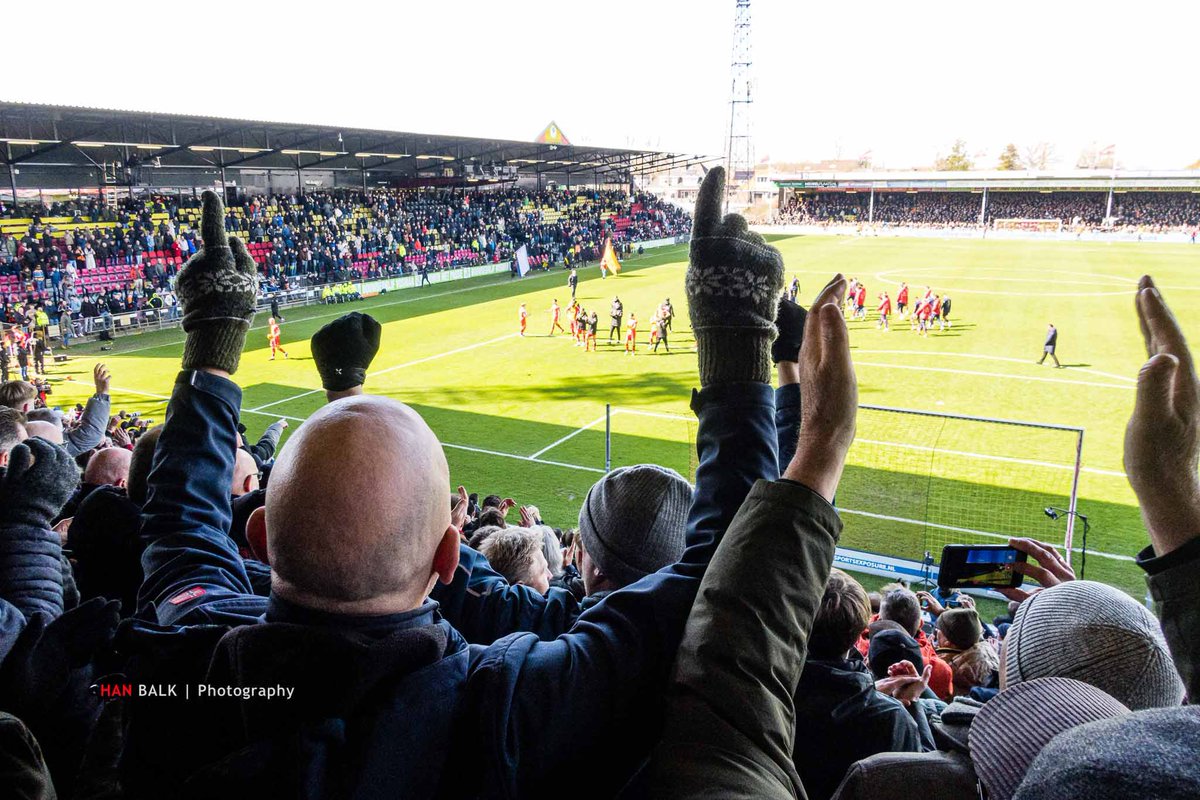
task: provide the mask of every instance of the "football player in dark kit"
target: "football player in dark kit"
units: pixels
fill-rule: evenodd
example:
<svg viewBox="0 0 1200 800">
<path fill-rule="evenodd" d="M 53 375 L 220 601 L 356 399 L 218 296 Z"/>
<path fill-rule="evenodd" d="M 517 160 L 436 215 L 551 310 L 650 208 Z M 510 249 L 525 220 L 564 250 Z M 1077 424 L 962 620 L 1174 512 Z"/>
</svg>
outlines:
<svg viewBox="0 0 1200 800">
<path fill-rule="evenodd" d="M 1044 363 L 1046 356 L 1049 355 L 1053 360 L 1056 368 L 1061 368 L 1062 366 L 1056 356 L 1057 330 L 1053 324 L 1050 324 L 1047 332 L 1043 350 L 1043 354 L 1037 363 L 1040 364 Z"/>
</svg>

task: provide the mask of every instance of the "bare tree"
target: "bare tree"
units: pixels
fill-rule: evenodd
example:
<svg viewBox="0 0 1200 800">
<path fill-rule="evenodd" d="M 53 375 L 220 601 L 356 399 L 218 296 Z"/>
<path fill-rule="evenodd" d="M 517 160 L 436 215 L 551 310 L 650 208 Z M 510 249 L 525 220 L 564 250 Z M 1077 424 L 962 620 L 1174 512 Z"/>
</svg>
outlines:
<svg viewBox="0 0 1200 800">
<path fill-rule="evenodd" d="M 1115 164 L 1115 145 L 1111 145 L 1101 148 L 1094 142 L 1082 150 L 1076 164 L 1077 168 L 1084 169 L 1112 169 Z"/>
<path fill-rule="evenodd" d="M 1023 162 L 1026 169 L 1044 170 L 1057 160 L 1053 143 L 1042 141 L 1025 147 L 1023 155 Z"/>
</svg>

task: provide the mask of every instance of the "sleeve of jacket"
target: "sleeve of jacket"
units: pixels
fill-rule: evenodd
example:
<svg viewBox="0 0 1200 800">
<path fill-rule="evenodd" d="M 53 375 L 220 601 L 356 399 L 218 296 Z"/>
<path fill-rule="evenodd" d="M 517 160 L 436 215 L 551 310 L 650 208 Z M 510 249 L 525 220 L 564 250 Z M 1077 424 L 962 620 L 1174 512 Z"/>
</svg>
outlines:
<svg viewBox="0 0 1200 800">
<path fill-rule="evenodd" d="M 1186 688 L 1189 701 L 1194 704 L 1200 701 L 1200 581 L 1196 580 L 1200 565 L 1200 535 L 1175 550 L 1161 557 L 1155 557 L 1152 548 L 1147 547 L 1138 556 L 1138 563 L 1147 572 L 1147 583 L 1170 650 L 1177 669 Z"/>
<path fill-rule="evenodd" d="M 141 558 L 145 578 L 138 595 L 139 616 L 165 624 L 244 624 L 256 621 L 265 610 L 266 598 L 256 595 L 242 560 L 228 534 L 232 517 L 230 492 L 237 441 L 237 420 L 241 397 L 240 387 L 227 379 L 198 371 L 183 371 L 177 378 L 148 478 L 148 492 L 142 515 L 141 534 L 147 546 Z"/>
<path fill-rule="evenodd" d="M 430 597 L 439 603 L 442 614 L 463 636 L 469 643 L 487 645 L 513 632 L 530 632 L 545 640 L 552 640 L 569 629 L 580 613 L 579 604 L 570 592 L 562 588 L 553 588 L 544 596 L 525 586 L 511 584 L 491 567 L 485 556 L 464 544 L 460 544 L 459 563 L 451 584 L 436 583 Z"/>
<path fill-rule="evenodd" d="M 26 618 L 17 607 L 4 600 L 0 600 L 0 664 L 2 664 L 26 626 Z"/>
<path fill-rule="evenodd" d="M 12 606 L 27 619 L 35 612 L 43 612 L 53 619 L 64 611 L 64 589 L 61 538 L 51 530 L 22 524 L 12 524 L 0 527 L 0 600 Z"/>
<path fill-rule="evenodd" d="M 776 410 L 775 419 L 777 438 L 779 473 L 781 476 L 794 455 L 797 447 L 801 416 L 801 404 L 800 387 L 798 383 L 781 386 L 776 390 L 775 397 Z"/>
<path fill-rule="evenodd" d="M 666 724 L 650 770 L 652 797 L 705 798 L 788 798 L 805 796 L 792 757 L 795 729 L 794 695 L 805 661 L 807 641 L 830 569 L 842 523 L 831 505 L 806 487 L 789 481 L 759 481 L 740 510 L 711 564 L 688 620 L 667 701 Z"/>
<path fill-rule="evenodd" d="M 76 456 L 97 446 L 103 439 L 110 418 L 111 404 L 108 394 L 96 394 L 89 399 L 81 416 L 79 425 L 73 429 L 64 433 L 64 446 L 71 455 Z"/>
<path fill-rule="evenodd" d="M 715 549 L 756 480 L 778 477 L 773 390 L 764 383 L 715 385 L 695 394 L 692 404 L 698 415 L 697 448 L 699 459 L 692 505 L 688 513 L 685 550 L 679 562 L 611 594 L 581 615 L 568 633 L 551 642 L 538 642 L 532 637 L 502 639 L 479 661 L 476 688 L 483 704 L 481 736 L 489 743 L 502 794 L 514 797 L 535 795 L 587 773 L 594 796 L 613 796 L 659 739 L 667 681 L 691 606 Z M 607 764 L 602 774 L 593 769 L 598 758 Z"/>
<path fill-rule="evenodd" d="M 267 462 L 274 456 L 283 431 L 282 422 L 277 421 L 268 426 L 256 444 L 249 450 L 260 462 Z"/>
</svg>

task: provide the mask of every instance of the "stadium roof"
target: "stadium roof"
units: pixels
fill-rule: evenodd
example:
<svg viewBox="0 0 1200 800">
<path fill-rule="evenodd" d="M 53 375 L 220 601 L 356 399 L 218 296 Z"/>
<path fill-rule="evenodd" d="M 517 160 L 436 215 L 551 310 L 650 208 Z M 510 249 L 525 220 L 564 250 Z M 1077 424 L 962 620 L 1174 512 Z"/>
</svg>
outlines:
<svg viewBox="0 0 1200 800">
<path fill-rule="evenodd" d="M 920 190 L 941 191 L 995 189 L 1048 191 L 1059 190 L 1119 190 L 1142 189 L 1200 191 L 1200 170 L 1147 171 L 1105 170 L 1015 171 L 988 170 L 988 171 L 814 171 L 772 175 L 770 180 L 781 188 L 808 190 Z"/>
<path fill-rule="evenodd" d="M 0 101 L 0 164 L 43 167 L 97 167 L 124 163 L 177 169 L 332 170 L 371 171 L 399 181 L 463 185 L 495 182 L 534 174 L 556 181 L 623 183 L 635 177 L 713 160 L 683 153 L 516 141 L 309 124 L 287 123 L 8 102 Z"/>
</svg>

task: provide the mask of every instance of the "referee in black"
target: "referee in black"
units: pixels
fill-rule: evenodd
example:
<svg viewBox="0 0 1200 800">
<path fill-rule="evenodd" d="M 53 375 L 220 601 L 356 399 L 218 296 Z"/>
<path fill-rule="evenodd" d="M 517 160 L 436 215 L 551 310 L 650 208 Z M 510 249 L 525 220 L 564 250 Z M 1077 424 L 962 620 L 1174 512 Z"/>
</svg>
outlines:
<svg viewBox="0 0 1200 800">
<path fill-rule="evenodd" d="M 1044 363 L 1046 356 L 1049 355 L 1053 360 L 1056 368 L 1061 368 L 1062 366 L 1055 354 L 1058 331 L 1051 322 L 1048 328 L 1044 345 L 1042 358 L 1036 363 L 1040 364 Z"/>
</svg>

